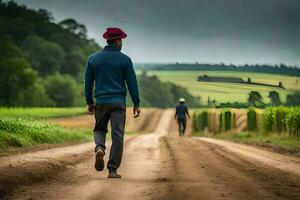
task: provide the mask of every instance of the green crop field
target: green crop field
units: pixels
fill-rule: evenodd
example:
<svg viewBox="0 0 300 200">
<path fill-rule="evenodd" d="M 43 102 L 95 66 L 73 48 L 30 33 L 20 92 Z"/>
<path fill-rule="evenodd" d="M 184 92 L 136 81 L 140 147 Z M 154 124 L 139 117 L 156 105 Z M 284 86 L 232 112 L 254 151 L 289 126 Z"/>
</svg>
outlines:
<svg viewBox="0 0 300 200">
<path fill-rule="evenodd" d="M 76 141 L 86 141 L 91 140 L 92 137 L 88 130 L 74 130 L 61 127 L 60 126 L 48 123 L 45 119 L 52 118 L 64 117 L 68 117 L 86 114 L 86 109 L 82 107 L 74 108 L 6 108 L 2 107 L 0 110 L 0 150 L 5 149 L 9 147 L 29 147 L 34 146 L 40 144 L 56 144 L 69 142 Z"/>
<path fill-rule="evenodd" d="M 57 125 L 50 124 L 43 120 L 36 120 L 28 119 L 17 117 L 5 117 L 1 116 L 0 119 L 0 150 L 4 148 L 11 147 L 23 147 L 34 146 L 38 144 L 53 144 L 69 142 L 74 141 L 87 141 L 91 139 L 91 135 L 86 131 L 77 131 L 61 127 Z"/>
<path fill-rule="evenodd" d="M 212 137 L 217 138 L 255 144 L 283 149 L 293 152 L 300 152 L 300 107 L 269 107 L 263 110 L 259 109 L 203 109 L 194 109 L 192 121 L 193 134 L 196 136 Z"/>
<path fill-rule="evenodd" d="M 253 90 L 261 93 L 263 97 L 265 102 L 269 102 L 268 95 L 269 92 L 274 90 L 279 93 L 282 101 L 284 102 L 286 96 L 296 90 L 300 90 L 300 78 L 291 76 L 279 75 L 274 75 L 265 73 L 243 72 L 215 71 L 199 71 L 201 72 L 193 71 L 146 71 L 150 75 L 156 75 L 163 81 L 167 82 L 171 82 L 182 86 L 187 88 L 191 94 L 202 97 L 201 102 L 205 105 L 209 96 L 212 99 L 216 99 L 217 103 L 226 102 L 246 102 L 249 92 Z M 199 75 L 217 76 L 232 77 L 251 78 L 252 82 L 265 83 L 269 84 L 278 85 L 279 80 L 283 85 L 287 89 L 283 89 L 275 87 L 254 85 L 240 84 L 236 83 L 204 82 L 199 82 L 196 80 Z"/>
<path fill-rule="evenodd" d="M 10 108 L 0 107 L 0 118 L 9 116 L 12 117 L 18 117 L 36 119 L 56 118 L 59 117 L 68 117 L 86 114 L 86 108 L 82 107 L 62 108 Z"/>
</svg>

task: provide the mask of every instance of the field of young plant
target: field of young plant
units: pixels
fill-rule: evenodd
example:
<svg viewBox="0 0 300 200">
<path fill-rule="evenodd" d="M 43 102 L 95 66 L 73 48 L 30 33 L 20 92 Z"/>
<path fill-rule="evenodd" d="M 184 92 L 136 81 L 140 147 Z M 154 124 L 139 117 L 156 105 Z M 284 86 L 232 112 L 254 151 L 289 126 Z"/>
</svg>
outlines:
<svg viewBox="0 0 300 200">
<path fill-rule="evenodd" d="M 163 81 L 167 82 L 171 82 L 185 87 L 194 95 L 202 97 L 202 103 L 206 104 L 208 97 L 215 99 L 219 102 L 246 102 L 247 97 L 249 92 L 253 90 L 260 92 L 263 97 L 265 102 L 269 102 L 268 93 L 273 90 L 277 91 L 280 95 L 283 102 L 285 101 L 285 97 L 293 91 L 296 90 L 300 90 L 300 78 L 296 77 L 281 75 L 277 75 L 262 73 L 238 72 L 214 71 L 199 71 L 201 72 L 193 71 L 148 71 L 147 73 L 150 75 L 156 75 Z M 204 82 L 196 81 L 197 77 L 201 75 L 215 76 L 230 77 L 239 77 L 247 79 L 249 77 L 254 82 L 271 84 L 278 85 L 279 80 L 283 85 L 286 89 L 279 88 L 266 86 L 252 85 L 233 83 Z"/>
<path fill-rule="evenodd" d="M 24 118 L 41 119 L 51 118 L 64 117 L 68 117 L 86 114 L 86 108 L 82 107 L 62 108 L 10 108 L 0 107 L 0 117 L 10 116 L 11 117 L 20 117 Z"/>
<path fill-rule="evenodd" d="M 270 107 L 264 110 L 254 109 L 208 109 L 196 110 L 193 115 L 193 130 L 195 133 L 199 133 L 203 135 L 216 137 L 225 139 L 229 139 L 253 142 L 259 142 L 275 144 L 283 147 L 300 150 L 300 107 Z"/>
<path fill-rule="evenodd" d="M 75 141 L 86 141 L 91 139 L 91 135 L 86 133 L 86 131 L 82 130 L 78 131 L 65 128 L 61 127 L 57 125 L 51 124 L 44 120 L 48 118 L 64 117 L 80 115 L 85 114 L 86 110 L 83 108 L 0 108 L 0 150 L 9 147 L 24 147 L 33 146 L 39 144 L 56 144 Z"/>
</svg>

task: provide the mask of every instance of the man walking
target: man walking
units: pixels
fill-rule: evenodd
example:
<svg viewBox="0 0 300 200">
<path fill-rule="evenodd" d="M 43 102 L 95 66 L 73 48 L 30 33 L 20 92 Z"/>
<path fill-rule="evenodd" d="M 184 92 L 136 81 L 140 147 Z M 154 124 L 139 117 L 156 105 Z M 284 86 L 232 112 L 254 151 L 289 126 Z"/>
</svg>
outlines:
<svg viewBox="0 0 300 200">
<path fill-rule="evenodd" d="M 121 162 L 123 151 L 124 132 L 126 113 L 126 84 L 127 86 L 134 105 L 133 112 L 135 118 L 138 117 L 141 112 L 139 106 L 140 102 L 137 82 L 131 59 L 120 51 L 122 47 L 122 40 L 128 36 L 119 28 L 108 28 L 103 36 L 107 41 L 107 45 L 103 50 L 96 52 L 89 57 L 85 69 L 85 82 L 84 80 L 86 102 L 88 106 L 88 112 L 95 115 L 94 141 L 96 146 L 95 149 L 95 167 L 97 171 L 102 171 L 104 168 L 104 158 L 106 146 L 105 145 L 108 122 L 111 121 L 111 129 L 112 143 L 107 167 L 109 171 L 108 178 L 122 178 L 117 172 Z M 94 96 L 97 102 L 94 102 L 93 95 L 93 88 L 94 90 Z"/>
<path fill-rule="evenodd" d="M 176 111 L 174 119 L 178 118 L 177 119 L 177 120 L 179 127 L 179 135 L 182 136 L 184 135 L 186 127 L 186 114 L 190 120 L 190 117 L 187 106 L 185 104 L 185 100 L 184 98 L 180 98 L 179 100 L 179 104 L 176 108 Z"/>
</svg>

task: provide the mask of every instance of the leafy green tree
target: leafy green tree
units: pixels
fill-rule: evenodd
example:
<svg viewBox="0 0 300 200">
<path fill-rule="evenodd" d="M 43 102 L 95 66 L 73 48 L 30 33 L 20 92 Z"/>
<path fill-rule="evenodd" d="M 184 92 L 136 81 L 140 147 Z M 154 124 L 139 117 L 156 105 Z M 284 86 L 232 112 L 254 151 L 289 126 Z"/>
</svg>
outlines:
<svg viewBox="0 0 300 200">
<path fill-rule="evenodd" d="M 262 101 L 263 99 L 260 93 L 256 91 L 251 91 L 249 94 L 248 98 L 248 102 L 250 106 L 259 107 L 263 107 L 264 105 L 263 101 Z"/>
<path fill-rule="evenodd" d="M 50 41 L 54 42 L 60 45 L 64 50 L 66 52 L 72 51 L 72 50 L 77 43 L 78 43 L 74 37 L 70 36 L 70 34 L 69 33 L 65 31 L 63 32 L 59 31 L 54 33 L 50 36 Z"/>
<path fill-rule="evenodd" d="M 16 44 L 21 45 L 27 36 L 33 32 L 33 25 L 20 17 L 19 18 L 15 18 L 8 20 L 6 25 L 5 28 L 6 29 L 5 32 L 6 33 L 10 34 L 13 38 Z"/>
<path fill-rule="evenodd" d="M 87 31 L 85 26 L 71 19 L 66 20 L 60 25 L 53 22 L 52 14 L 46 10 L 40 9 L 38 11 L 21 6 L 12 1 L 4 2 L 0 0 L 0 68 L 1 72 L 0 83 L 0 105 L 9 106 L 57 106 L 82 105 L 83 100 L 82 96 L 82 85 L 77 85 L 74 79 L 82 83 L 82 75 L 83 69 L 87 56 L 93 52 L 100 49 L 99 45 L 94 41 L 86 38 Z M 58 73 L 67 74 L 73 76 L 60 76 L 55 74 Z M 53 80 L 58 81 L 57 85 Z M 51 86 L 50 82 L 56 86 Z M 67 96 L 65 99 L 61 96 Z M 72 102 L 75 97 L 75 103 Z M 46 77 L 53 74 L 54 76 Z M 56 87 L 59 83 L 60 87 Z M 78 88 L 74 90 L 75 86 Z"/>
<path fill-rule="evenodd" d="M 300 105 L 300 92 L 295 92 L 297 93 L 287 95 L 286 100 L 286 105 L 289 106 L 295 106 Z"/>
<path fill-rule="evenodd" d="M 63 49 L 57 44 L 46 40 L 37 36 L 29 36 L 24 42 L 22 45 L 22 49 L 25 56 L 33 67 L 35 69 L 43 76 L 51 74 L 53 74 L 58 71 L 59 71 L 64 60 L 64 56 L 65 56 Z"/>
<path fill-rule="evenodd" d="M 86 39 L 87 30 L 85 26 L 83 24 L 79 24 L 76 20 L 72 19 L 66 19 L 62 21 L 59 24 L 62 28 L 67 30 L 83 39 Z"/>
<path fill-rule="evenodd" d="M 34 86 L 37 75 L 35 71 L 31 68 L 27 61 L 23 58 L 13 58 L 11 59 L 4 59 L 0 61 L 0 69 L 1 73 L 0 80 L 0 91 L 1 89 L 0 98 L 0 105 L 5 106 L 13 106 L 24 105 L 24 97 L 26 94 L 26 90 L 27 90 Z"/>
<path fill-rule="evenodd" d="M 271 105 L 274 106 L 278 106 L 282 104 L 280 98 L 279 93 L 276 91 L 270 91 L 269 94 L 268 98 L 269 97 L 271 101 Z"/>
<path fill-rule="evenodd" d="M 140 89 L 140 94 L 143 106 L 150 106 L 163 108 L 170 107 L 174 107 L 177 103 L 179 98 L 182 97 L 186 98 L 186 99 L 188 106 L 193 107 L 198 107 L 199 105 L 200 99 L 189 94 L 187 90 L 186 89 L 171 83 L 164 83 L 160 81 L 157 77 L 158 76 L 148 76 L 144 71 L 142 74 L 138 76 L 139 85 Z"/>
<path fill-rule="evenodd" d="M 86 59 L 86 57 L 79 51 L 81 50 L 77 48 L 73 50 L 67 53 L 67 54 L 65 57 L 65 61 L 62 66 L 60 70 L 61 73 L 64 74 L 68 74 L 75 78 L 77 80 L 82 80 L 82 77 L 84 66 L 83 62 L 84 63 Z"/>
<path fill-rule="evenodd" d="M 51 75 L 47 77 L 44 84 L 45 86 L 46 92 L 49 97 L 55 104 L 55 106 L 62 107 L 70 107 L 74 105 L 75 100 L 77 92 L 76 91 L 76 83 L 73 78 L 67 75 L 63 75 L 55 74 L 56 75 Z"/>
<path fill-rule="evenodd" d="M 0 106 L 49 106 L 54 105 L 48 98 L 45 92 L 43 85 L 39 84 L 37 74 L 37 72 L 33 70 L 25 58 L 22 57 L 20 48 L 14 45 L 11 38 L 7 36 L 0 36 L 0 69 L 1 73 L 0 80 Z"/>
<path fill-rule="evenodd" d="M 3 35 L 0 35 L 0 60 L 7 59 L 18 58 L 22 57 L 21 51 L 19 47 L 14 45 L 12 38 L 7 34 Z"/>
<path fill-rule="evenodd" d="M 54 20 L 54 18 L 51 12 L 50 12 L 45 9 L 40 9 L 39 8 L 38 13 L 41 17 L 39 18 L 43 19 L 44 22 L 50 22 Z"/>
</svg>

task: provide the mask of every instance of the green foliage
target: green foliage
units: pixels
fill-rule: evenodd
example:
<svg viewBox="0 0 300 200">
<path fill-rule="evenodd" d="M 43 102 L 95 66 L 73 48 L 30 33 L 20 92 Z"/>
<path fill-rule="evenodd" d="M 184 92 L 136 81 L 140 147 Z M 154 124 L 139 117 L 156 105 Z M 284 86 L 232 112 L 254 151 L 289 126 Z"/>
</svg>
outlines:
<svg viewBox="0 0 300 200">
<path fill-rule="evenodd" d="M 5 3 L 0 2 L 0 68 L 1 72 L 0 83 L 1 94 L 0 95 L 0 106 L 62 106 L 83 105 L 78 99 L 83 99 L 81 89 L 74 94 L 74 83 L 82 88 L 82 74 L 86 59 L 91 53 L 101 49 L 99 45 L 93 40 L 86 39 L 86 30 L 85 26 L 71 19 L 66 20 L 59 24 L 53 23 L 53 16 L 46 10 L 41 9 L 37 11 L 32 9 L 28 9 L 24 6 L 20 6 L 14 2 L 10 1 Z M 54 78 L 44 78 L 48 76 L 58 73 L 70 75 L 64 82 L 60 78 L 57 84 L 52 80 L 52 85 L 47 84 Z M 61 84 L 66 83 L 66 87 Z M 75 83 L 75 79 L 79 84 Z M 62 97 L 64 93 L 66 97 Z"/>
<path fill-rule="evenodd" d="M 268 98 L 269 97 L 271 101 L 271 105 L 274 106 L 278 106 L 282 104 L 280 98 L 279 93 L 276 91 L 270 91 L 269 94 Z"/>
<path fill-rule="evenodd" d="M 201 131 L 205 130 L 206 127 L 208 127 L 208 114 L 206 110 L 205 111 L 199 112 L 194 112 L 193 114 L 192 121 L 193 119 L 192 123 L 192 127 L 193 131 Z"/>
<path fill-rule="evenodd" d="M 41 119 L 52 118 L 65 117 L 76 116 L 86 114 L 86 109 L 83 107 L 62 108 L 19 108 L 10 108 L 0 107 L 0 118 L 5 117 L 20 117 L 28 119 Z"/>
<path fill-rule="evenodd" d="M 231 111 L 223 111 L 221 114 L 221 130 L 226 131 L 230 130 L 232 127 L 232 123 L 233 119 L 232 119 L 233 117 Z"/>
<path fill-rule="evenodd" d="M 30 36 L 25 39 L 25 40 L 22 45 L 22 51 L 24 54 L 26 58 L 30 63 L 33 68 L 38 71 L 40 75 L 44 76 L 46 75 L 53 74 L 61 69 L 62 63 L 63 63 L 65 54 L 63 50 L 58 44 L 51 42 L 48 41 L 40 37 L 34 36 Z"/>
<path fill-rule="evenodd" d="M 288 95 L 287 94 L 286 101 L 286 105 L 289 106 L 296 106 L 300 105 L 300 92 L 296 92 L 296 93 Z"/>
<path fill-rule="evenodd" d="M 156 76 L 147 76 L 146 72 L 138 76 L 138 78 L 141 98 L 143 105 L 141 106 L 149 105 L 153 107 L 157 107 L 161 108 L 172 107 L 176 106 L 177 102 L 180 97 L 184 97 L 186 100 L 188 106 L 191 107 L 198 107 L 199 105 L 199 100 L 198 98 L 193 96 L 184 88 L 174 84 L 170 83 L 164 83 L 159 80 Z"/>
<path fill-rule="evenodd" d="M 74 101 L 77 93 L 76 88 L 76 82 L 71 77 L 67 75 L 62 75 L 56 74 L 47 77 L 44 84 L 47 94 L 51 100 L 55 103 L 55 106 L 60 107 L 70 107 L 74 105 Z"/>
<path fill-rule="evenodd" d="M 12 39 L 9 35 L 5 34 L 7 35 L 0 35 L 0 61 L 4 59 L 20 58 L 22 57 L 20 48 L 14 44 Z"/>
<path fill-rule="evenodd" d="M 273 110 L 272 108 L 268 108 L 263 112 L 262 117 L 262 128 L 264 132 L 269 132 L 273 131 L 274 117 L 273 119 L 274 114 L 273 116 Z"/>
<path fill-rule="evenodd" d="M 264 106 L 263 99 L 261 95 L 258 91 L 252 91 L 249 93 L 248 100 L 249 106 L 259 107 L 260 108 Z"/>
<path fill-rule="evenodd" d="M 285 132 L 287 131 L 286 124 L 286 117 L 289 111 L 289 108 L 281 107 L 270 107 L 266 109 L 263 114 L 262 119 L 263 130 L 266 132 L 271 132 L 273 131 L 278 133 Z"/>
<path fill-rule="evenodd" d="M 85 39 L 86 39 L 87 30 L 85 26 L 81 24 L 77 23 L 77 21 L 73 19 L 66 19 L 62 21 L 59 24 L 62 28 L 67 30 L 71 33 L 75 35 L 78 35 L 80 38 Z"/>
<path fill-rule="evenodd" d="M 194 111 L 192 118 L 192 127 L 193 131 L 199 131 L 200 130 L 199 125 L 199 117 L 198 119 L 199 115 L 199 114 L 195 112 Z"/>
<path fill-rule="evenodd" d="M 149 64 L 139 67 L 139 69 L 144 70 L 148 70 L 171 71 L 182 71 L 180 72 L 189 71 L 196 71 L 200 72 L 205 71 L 225 71 L 229 73 L 230 74 L 232 74 L 232 72 L 255 72 L 275 74 L 282 74 L 294 76 L 300 76 L 300 71 L 299 67 L 295 66 L 287 66 L 283 64 L 277 65 L 265 65 L 267 64 L 259 65 L 252 65 L 246 64 L 242 66 L 241 65 L 227 64 L 222 63 L 220 64 L 198 63 L 173 63 L 169 64 Z M 247 82 L 252 82 L 251 78 L 249 77 L 251 79 Z"/>
<path fill-rule="evenodd" d="M 253 131 L 257 130 L 257 124 L 256 113 L 255 109 L 249 109 L 249 111 L 247 113 L 247 127 L 248 131 Z"/>
<path fill-rule="evenodd" d="M 37 74 L 31 67 L 24 57 L 22 57 L 20 48 L 14 45 L 8 36 L 0 36 L 0 70 L 2 75 L 0 77 L 0 105 L 5 106 L 19 106 L 17 105 L 30 106 L 34 105 L 37 106 L 43 106 L 52 104 L 47 100 L 45 92 L 42 86 L 38 85 L 38 79 Z"/>
<path fill-rule="evenodd" d="M 280 98 L 285 101 L 285 97 L 290 94 L 294 91 L 300 90 L 300 86 L 294 83 L 300 79 L 297 77 L 288 76 L 271 74 L 263 73 L 248 73 L 235 71 L 230 72 L 226 71 L 146 71 L 150 75 L 154 75 L 158 76 L 161 81 L 166 82 L 170 82 L 181 86 L 187 88 L 190 93 L 195 96 L 201 96 L 202 105 L 206 104 L 210 107 L 224 108 L 228 107 L 241 108 L 248 108 L 249 106 L 247 100 L 248 95 L 252 91 L 256 91 L 260 93 L 263 99 L 265 104 L 269 104 L 270 100 L 268 97 L 269 95 L 269 91 L 275 90 L 280 94 Z M 268 84 L 274 84 L 278 82 L 278 81 L 282 81 L 286 89 L 277 88 L 260 85 L 253 85 L 229 83 L 205 82 L 198 82 L 197 77 L 205 74 L 212 76 L 218 76 L 229 77 L 233 76 L 238 77 L 250 77 L 252 81 L 257 82 Z M 261 104 L 262 108 L 267 105 Z"/>
<path fill-rule="evenodd" d="M 250 106 L 246 103 L 234 102 L 235 103 L 228 102 L 226 103 L 221 103 L 215 107 L 218 108 L 247 108 Z"/>
<path fill-rule="evenodd" d="M 252 141 L 264 143 L 269 143 L 278 145 L 286 148 L 290 148 L 294 149 L 294 147 L 300 150 L 300 107 L 269 107 L 263 111 L 251 108 L 247 111 L 247 128 L 249 132 L 245 133 L 237 133 L 233 131 L 228 132 L 232 127 L 233 118 L 231 113 L 227 110 L 215 109 L 208 109 L 209 117 L 209 132 L 203 132 L 201 126 L 201 119 L 199 111 L 195 112 L 193 123 L 193 131 L 201 133 L 202 136 L 216 137 L 226 139 L 231 139 L 237 141 L 246 141 L 244 142 Z M 220 112 L 221 110 L 220 121 L 221 133 L 217 134 L 215 127 L 217 125 L 216 121 L 216 114 Z M 259 130 L 260 126 L 264 132 L 269 134 L 262 134 Z M 262 119 L 258 114 L 262 111 Z M 199 120 L 194 120 L 197 116 Z M 225 134 L 221 132 L 227 132 Z"/>
<path fill-rule="evenodd" d="M 77 48 L 72 50 L 65 56 L 65 61 L 64 61 L 60 70 L 60 73 L 65 74 L 71 75 L 73 77 L 78 81 L 82 79 L 83 69 L 83 64 L 81 63 L 84 63 L 86 58 L 84 54 Z"/>
<path fill-rule="evenodd" d="M 262 124 L 263 122 L 263 130 L 266 132 L 274 132 L 278 134 L 288 132 L 290 136 L 296 137 L 299 138 L 300 132 L 300 108 L 298 107 L 272 107 L 272 108 L 265 109 L 267 110 L 263 113 Z"/>
<path fill-rule="evenodd" d="M 286 117 L 286 124 L 291 135 L 298 138 L 300 137 L 300 107 L 293 107 L 295 108 L 290 108 L 289 112 Z"/>
<path fill-rule="evenodd" d="M 5 29 L 6 28 L 5 32 L 13 37 L 14 40 L 17 45 L 21 45 L 22 43 L 28 35 L 32 33 L 33 29 L 33 25 L 24 19 L 20 17 L 16 17 L 18 18 L 14 18 L 7 20 Z"/>
<path fill-rule="evenodd" d="M 198 116 L 199 128 L 200 130 L 204 130 L 208 125 L 208 115 L 207 111 L 205 111 L 201 112 Z"/>
<path fill-rule="evenodd" d="M 63 143 L 69 141 L 85 140 L 85 141 L 90 139 L 89 135 L 85 133 L 77 132 L 44 122 L 40 121 L 21 119 L 23 118 L 7 117 L 0 117 L 0 148 L 3 148 L 11 146 L 19 147 L 22 146 L 32 146 L 38 144 L 42 144 L 49 143 L 47 144 L 56 143 Z"/>
<path fill-rule="evenodd" d="M 274 121 L 273 130 L 274 130 L 279 133 L 286 132 L 287 130 L 286 121 L 286 117 L 288 113 L 289 111 L 290 113 L 290 109 L 285 107 L 277 107 L 273 108 L 273 115 Z"/>
</svg>

